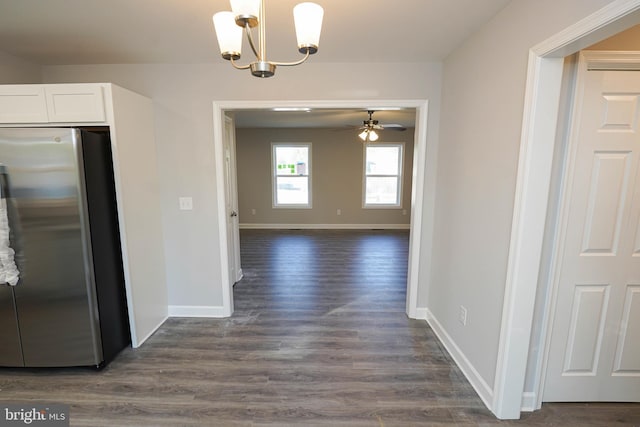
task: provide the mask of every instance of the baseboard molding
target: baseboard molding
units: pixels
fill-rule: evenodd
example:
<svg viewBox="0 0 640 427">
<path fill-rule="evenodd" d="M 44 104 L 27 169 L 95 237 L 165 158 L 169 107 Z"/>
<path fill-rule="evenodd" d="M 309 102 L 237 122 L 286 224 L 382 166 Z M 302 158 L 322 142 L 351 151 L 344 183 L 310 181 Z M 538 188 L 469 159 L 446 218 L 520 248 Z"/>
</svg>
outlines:
<svg viewBox="0 0 640 427">
<path fill-rule="evenodd" d="M 242 223 L 238 225 L 240 229 L 382 229 L 405 230 L 410 230 L 410 224 L 262 224 Z"/>
<path fill-rule="evenodd" d="M 537 406 L 537 397 L 535 392 L 524 392 L 523 394 L 521 407 L 521 411 L 526 412 L 532 412 L 538 409 Z"/>
<path fill-rule="evenodd" d="M 199 317 L 220 318 L 229 317 L 230 315 L 226 309 L 222 306 L 187 306 L 169 305 L 169 317 Z"/>
<path fill-rule="evenodd" d="M 493 391 L 477 371 L 454 341 L 448 334 L 432 313 L 426 308 L 426 320 L 436 335 L 450 355 L 456 363 L 488 409 L 492 410 L 493 395 Z"/>
</svg>

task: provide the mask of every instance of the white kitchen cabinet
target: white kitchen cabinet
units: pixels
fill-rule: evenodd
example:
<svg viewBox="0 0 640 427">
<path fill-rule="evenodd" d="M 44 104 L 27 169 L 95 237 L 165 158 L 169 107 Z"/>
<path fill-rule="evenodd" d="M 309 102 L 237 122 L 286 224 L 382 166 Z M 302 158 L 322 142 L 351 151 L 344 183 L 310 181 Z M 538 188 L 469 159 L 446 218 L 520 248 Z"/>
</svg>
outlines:
<svg viewBox="0 0 640 427">
<path fill-rule="evenodd" d="M 0 123 L 14 123 L 18 124 L 27 123 L 46 123 L 48 120 L 47 108 L 44 85 L 2 85 L 0 88 Z"/>
<path fill-rule="evenodd" d="M 107 83 L 86 84 L 0 85 L 0 127 L 108 126 L 110 130 L 120 234 L 132 343 L 135 348 L 139 346 L 168 318 L 168 301 L 165 270 L 164 244 L 161 212 L 159 179 L 154 131 L 153 104 L 150 99 L 115 85 Z"/>
<path fill-rule="evenodd" d="M 94 84 L 76 84 L 72 85 L 46 85 L 45 90 L 48 118 L 49 123 L 76 122 L 101 122 L 105 121 L 105 109 L 103 91 L 102 86 Z"/>
<path fill-rule="evenodd" d="M 55 123 L 75 123 L 102 122 L 106 121 L 105 99 L 102 84 L 56 84 L 52 85 L 0 85 L 0 124 Z"/>
</svg>

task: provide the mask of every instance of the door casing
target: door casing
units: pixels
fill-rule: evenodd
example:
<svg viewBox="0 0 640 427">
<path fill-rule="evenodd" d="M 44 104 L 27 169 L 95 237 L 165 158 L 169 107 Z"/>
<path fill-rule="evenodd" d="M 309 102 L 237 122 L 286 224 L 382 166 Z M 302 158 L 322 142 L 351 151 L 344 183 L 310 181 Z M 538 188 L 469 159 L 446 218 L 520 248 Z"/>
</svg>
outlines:
<svg viewBox="0 0 640 427">
<path fill-rule="evenodd" d="M 418 308 L 418 290 L 420 270 L 430 272 L 431 246 L 432 241 L 435 174 L 437 159 L 436 144 L 427 144 L 428 100 L 375 100 L 376 109 L 393 108 L 416 108 L 416 119 L 414 141 L 413 181 L 411 199 L 409 258 L 406 311 L 410 318 L 425 318 L 426 314 Z M 349 109 L 370 109 L 373 100 L 344 100 L 340 101 L 213 101 L 214 141 L 217 191 L 218 195 L 224 195 L 224 116 L 229 111 L 282 108 Z M 220 283 L 229 284 L 228 259 L 227 239 L 221 238 L 219 244 L 221 272 Z M 227 236 L 226 202 L 224 197 L 217 197 L 219 236 Z M 232 288 L 223 284 L 223 316 L 230 316 L 233 312 Z M 423 281 L 429 280 L 427 276 Z"/>
<path fill-rule="evenodd" d="M 564 58 L 608 37 L 618 33 L 640 22 L 640 0 L 619 0 L 613 2 L 530 49 L 528 67 L 517 179 L 500 338 L 492 399 L 490 409 L 499 419 L 518 419 L 522 410 L 529 411 L 541 408 L 542 400 L 542 352 L 528 365 L 530 350 L 533 346 L 545 346 L 543 341 L 531 343 L 533 314 L 539 278 L 544 233 L 556 140 L 555 136 L 560 98 Z M 528 372 L 533 379 L 532 390 L 524 390 L 525 381 Z"/>
</svg>

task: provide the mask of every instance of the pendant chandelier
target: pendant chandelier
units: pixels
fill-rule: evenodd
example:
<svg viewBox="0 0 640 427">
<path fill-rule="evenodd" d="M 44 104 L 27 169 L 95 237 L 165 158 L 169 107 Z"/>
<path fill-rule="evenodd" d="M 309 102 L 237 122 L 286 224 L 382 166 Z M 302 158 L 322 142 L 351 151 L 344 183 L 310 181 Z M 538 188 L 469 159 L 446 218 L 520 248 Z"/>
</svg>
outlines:
<svg viewBox="0 0 640 427">
<path fill-rule="evenodd" d="M 309 2 L 300 3 L 294 7 L 293 11 L 298 47 L 298 51 L 305 56 L 298 61 L 290 62 L 280 62 L 268 61 L 266 57 L 266 28 L 264 0 L 230 0 L 232 12 L 225 11 L 216 13 L 213 17 L 214 25 L 222 57 L 230 62 L 237 69 L 250 69 L 253 76 L 264 78 L 273 76 L 277 65 L 286 66 L 293 66 L 301 64 L 307 60 L 309 56 L 317 53 L 323 17 L 323 8 L 317 4 Z M 241 58 L 243 28 L 256 60 L 246 65 L 240 65 L 235 62 Z M 252 34 L 252 28 L 259 26 L 259 31 L 257 43 Z"/>
</svg>

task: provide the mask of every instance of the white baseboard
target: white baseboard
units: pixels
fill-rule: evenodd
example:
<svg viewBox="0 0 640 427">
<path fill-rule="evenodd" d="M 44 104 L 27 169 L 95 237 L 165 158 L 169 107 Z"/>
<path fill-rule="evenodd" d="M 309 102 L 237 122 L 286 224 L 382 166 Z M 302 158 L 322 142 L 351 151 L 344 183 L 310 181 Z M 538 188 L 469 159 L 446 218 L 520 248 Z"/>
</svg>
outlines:
<svg viewBox="0 0 640 427">
<path fill-rule="evenodd" d="M 493 395 L 493 391 L 477 371 L 471 363 L 438 321 L 428 309 L 426 309 L 426 320 L 434 332 L 456 363 L 488 409 L 492 410 Z"/>
<path fill-rule="evenodd" d="M 410 230 L 410 224 L 262 224 L 242 223 L 238 225 L 240 229 L 379 229 Z"/>
<path fill-rule="evenodd" d="M 169 317 L 201 317 L 220 318 L 229 317 L 230 313 L 222 306 L 187 306 L 169 305 Z"/>
</svg>

